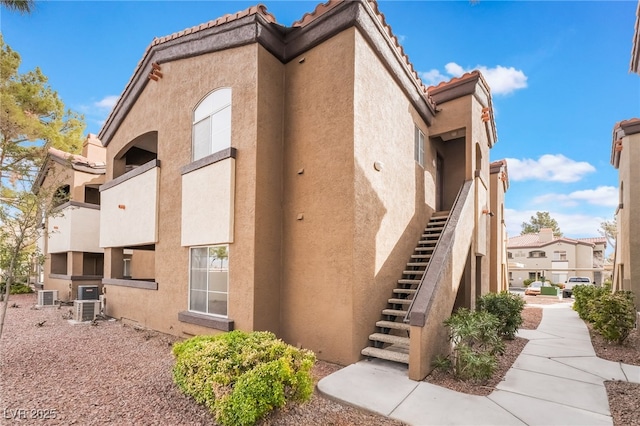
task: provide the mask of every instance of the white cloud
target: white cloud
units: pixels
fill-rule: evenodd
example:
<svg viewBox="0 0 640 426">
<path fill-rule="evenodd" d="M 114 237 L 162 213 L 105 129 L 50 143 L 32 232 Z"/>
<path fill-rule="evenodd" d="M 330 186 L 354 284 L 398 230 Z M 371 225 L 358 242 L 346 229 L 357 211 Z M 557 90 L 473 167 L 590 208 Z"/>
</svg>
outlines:
<svg viewBox="0 0 640 426">
<path fill-rule="evenodd" d="M 586 162 L 578 162 L 568 158 L 561 154 L 546 154 L 541 156 L 538 160 L 530 159 L 523 159 L 507 158 L 509 173 L 509 178 L 514 181 L 536 180 L 568 183 L 579 181 L 583 176 L 596 170 L 592 165 Z"/>
<path fill-rule="evenodd" d="M 506 67 L 499 65 L 493 68 L 479 65 L 474 68 L 465 68 L 454 62 L 450 62 L 445 65 L 446 76 L 436 69 L 420 73 L 425 82 L 430 85 L 435 85 L 442 81 L 461 76 L 466 73 L 475 70 L 479 70 L 482 74 L 489 85 L 493 95 L 504 95 L 509 94 L 516 90 L 526 88 L 528 78 L 523 71 L 515 69 L 514 67 Z"/>
<path fill-rule="evenodd" d="M 567 214 L 550 211 L 550 216 L 557 221 L 560 229 L 565 237 L 572 238 L 577 238 L 600 237 L 598 230 L 601 224 L 606 218 L 579 213 L 575 214 Z M 509 237 L 520 235 L 521 229 L 522 222 L 530 222 L 531 217 L 536 215 L 536 210 L 521 210 L 505 209 L 505 221 Z"/>
<path fill-rule="evenodd" d="M 533 199 L 533 203 L 538 204 L 543 204 L 549 202 L 560 204 L 563 206 L 571 207 L 579 205 L 579 202 L 587 202 L 588 204 L 609 207 L 615 207 L 618 203 L 618 192 L 617 188 L 610 186 L 600 186 L 594 189 L 579 190 L 568 194 L 563 194 L 551 193 L 540 196 Z"/>
<path fill-rule="evenodd" d="M 446 81 L 450 79 L 450 77 L 443 75 L 440 71 L 436 69 L 431 70 L 426 72 L 419 72 L 420 76 L 426 85 L 431 86 L 435 86 L 441 82 Z"/>
<path fill-rule="evenodd" d="M 115 95 L 110 95 L 105 97 L 99 101 L 94 103 L 94 107 L 95 106 L 102 109 L 112 109 L 115 105 L 119 98 L 119 96 Z"/>
</svg>

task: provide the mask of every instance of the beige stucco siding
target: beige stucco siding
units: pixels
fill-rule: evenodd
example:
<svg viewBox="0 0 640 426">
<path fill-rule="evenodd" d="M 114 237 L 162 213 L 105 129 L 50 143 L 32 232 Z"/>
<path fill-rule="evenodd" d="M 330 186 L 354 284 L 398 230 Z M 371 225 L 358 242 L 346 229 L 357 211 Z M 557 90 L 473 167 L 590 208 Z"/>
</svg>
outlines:
<svg viewBox="0 0 640 426">
<path fill-rule="evenodd" d="M 103 251 L 99 246 L 99 232 L 100 210 L 86 207 L 72 206 L 68 206 L 55 215 L 49 218 L 47 222 L 48 242 L 47 253 L 57 253 L 70 251 L 85 252 L 93 252 L 98 253 Z"/>
<path fill-rule="evenodd" d="M 280 306 L 281 300 L 280 287 L 282 279 L 283 260 L 282 255 L 282 237 L 283 217 L 282 212 L 283 190 L 283 151 L 285 72 L 284 65 L 259 45 L 257 52 L 258 71 L 257 104 L 257 118 L 255 180 L 254 250 L 253 293 L 253 329 L 262 330 L 270 330 L 280 334 Z M 247 304 L 247 301 L 239 300 L 238 303 Z"/>
<path fill-rule="evenodd" d="M 313 350 L 322 358 L 345 364 L 353 361 L 354 343 L 342 336 L 352 336 L 353 322 L 353 297 L 352 288 L 354 276 L 353 258 L 354 212 L 353 102 L 354 90 L 354 29 L 348 29 L 305 53 L 303 62 L 297 58 L 286 64 L 285 110 L 284 185 L 283 260 L 286 264 L 283 271 L 281 323 L 283 337 L 293 344 L 300 344 Z"/>
<path fill-rule="evenodd" d="M 158 202 L 159 198 L 158 189 L 160 178 L 160 167 L 154 167 L 146 172 L 120 183 L 101 192 L 100 231 L 100 247 L 107 247 L 131 246 L 156 243 L 158 237 L 157 218 Z"/>
<path fill-rule="evenodd" d="M 182 218 L 181 225 L 183 246 L 190 246 L 233 243 L 234 196 L 235 192 L 235 159 L 229 158 L 193 171 L 182 176 Z"/>
<path fill-rule="evenodd" d="M 380 312 L 385 307 L 404 270 L 422 229 L 426 224 L 435 203 L 435 189 L 434 184 L 435 165 L 429 147 L 425 146 L 425 169 L 414 160 L 414 139 L 416 125 L 425 134 L 425 145 L 428 144 L 428 129 L 404 93 L 360 33 L 355 31 L 355 74 L 364 77 L 354 80 L 354 185 L 355 193 L 353 222 L 355 231 L 353 249 L 354 274 L 352 283 L 354 335 L 353 359 L 357 359 L 362 348 L 368 345 L 368 335 L 375 332 L 375 322 L 380 319 Z M 381 163 L 381 171 L 374 168 L 375 162 Z"/>
<path fill-rule="evenodd" d="M 144 290 L 125 287 L 109 286 L 110 304 L 116 317 L 127 312 L 131 319 L 163 332 L 195 334 L 215 333 L 215 330 L 178 321 L 177 312 L 188 309 L 189 249 L 182 246 L 182 211 L 181 168 L 191 163 L 191 132 L 194 108 L 209 92 L 222 87 L 230 87 L 232 91 L 232 117 L 231 146 L 237 149 L 238 155 L 235 174 L 234 231 L 235 242 L 229 246 L 229 317 L 235 321 L 236 328 L 252 329 L 252 303 L 245 303 L 251 298 L 253 287 L 255 200 L 256 99 L 257 45 L 249 45 L 241 47 L 161 64 L 163 78 L 156 82 L 150 81 L 133 106 L 108 145 L 108 157 L 112 158 L 137 137 L 148 132 L 157 131 L 157 149 L 162 171 L 159 177 L 158 204 L 158 238 L 155 247 L 155 264 L 155 278 L 159 290 Z M 134 309 L 132 300 L 144 299 L 146 309 Z M 113 176 L 113 170 L 109 168 L 108 178 Z"/>
</svg>

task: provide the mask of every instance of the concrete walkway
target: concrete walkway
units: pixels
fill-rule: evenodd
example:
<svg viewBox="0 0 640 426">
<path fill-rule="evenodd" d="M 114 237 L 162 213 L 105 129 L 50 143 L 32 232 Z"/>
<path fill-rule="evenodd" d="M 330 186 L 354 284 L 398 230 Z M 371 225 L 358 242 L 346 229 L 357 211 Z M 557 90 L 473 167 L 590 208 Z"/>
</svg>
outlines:
<svg viewBox="0 0 640 426">
<path fill-rule="evenodd" d="M 319 391 L 331 398 L 414 425 L 613 425 L 603 381 L 618 380 L 640 383 L 640 367 L 600 359 L 595 354 L 586 326 L 569 304 L 538 305 L 543 308 L 543 318 L 537 330 L 519 330 L 518 335 L 530 340 L 495 391 L 486 397 L 460 393 L 425 382 L 408 380 L 406 366 L 381 360 L 361 361 L 340 370 L 322 379 L 318 384 Z"/>
</svg>

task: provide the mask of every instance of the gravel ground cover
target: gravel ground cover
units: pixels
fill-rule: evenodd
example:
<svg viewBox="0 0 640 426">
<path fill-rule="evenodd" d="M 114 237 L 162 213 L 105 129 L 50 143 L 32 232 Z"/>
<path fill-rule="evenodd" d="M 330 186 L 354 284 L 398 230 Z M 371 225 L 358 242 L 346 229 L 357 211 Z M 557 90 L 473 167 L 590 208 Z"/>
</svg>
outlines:
<svg viewBox="0 0 640 426">
<path fill-rule="evenodd" d="M 210 412 L 179 392 L 172 382 L 171 371 L 174 361 L 170 347 L 177 339 L 172 336 L 124 325 L 118 321 L 97 321 L 96 325 L 69 323 L 69 307 L 33 309 L 37 298 L 32 294 L 12 296 L 8 313 L 3 337 L 0 342 L 0 424 L 92 425 L 105 424 L 130 425 L 214 425 Z M 331 425 L 342 426 L 374 425 L 389 426 L 403 423 L 325 399 L 316 392 L 309 403 L 299 406 L 294 405 L 273 413 L 262 421 L 261 425 Z M 614 425 L 640 425 L 640 385 L 617 382 L 606 382 Z M 445 377 L 430 376 L 426 380 L 467 393 L 485 395 L 494 389 L 525 345 L 527 340 L 517 338 L 509 342 L 506 353 L 501 357 L 499 370 L 490 382 L 480 385 L 470 385 Z M 640 338 L 635 330 L 626 346 L 609 345 L 592 332 L 592 341 L 599 357 L 639 365 Z M 524 328 L 535 329 L 542 318 L 542 309 L 528 306 L 523 311 Z M 316 381 L 342 367 L 319 361 L 313 371 Z M 528 304 L 564 303 L 551 298 L 527 297 Z"/>
</svg>

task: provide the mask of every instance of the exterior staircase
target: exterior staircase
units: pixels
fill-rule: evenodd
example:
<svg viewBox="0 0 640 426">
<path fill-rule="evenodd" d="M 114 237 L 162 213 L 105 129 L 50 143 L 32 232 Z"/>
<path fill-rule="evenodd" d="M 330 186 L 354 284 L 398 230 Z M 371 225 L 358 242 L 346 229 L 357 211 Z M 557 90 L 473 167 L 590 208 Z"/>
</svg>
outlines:
<svg viewBox="0 0 640 426">
<path fill-rule="evenodd" d="M 402 363 L 409 364 L 409 337 L 410 325 L 404 322 L 405 317 L 427 267 L 436 245 L 447 221 L 449 211 L 434 213 L 426 227 L 414 252 L 403 273 L 402 279 L 398 280 L 397 286 L 393 291 L 393 297 L 388 300 L 387 308 L 382 310 L 382 320 L 375 323 L 379 332 L 369 335 L 370 345 L 361 351 L 362 355 L 372 358 L 378 358 Z"/>
</svg>

